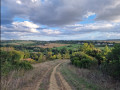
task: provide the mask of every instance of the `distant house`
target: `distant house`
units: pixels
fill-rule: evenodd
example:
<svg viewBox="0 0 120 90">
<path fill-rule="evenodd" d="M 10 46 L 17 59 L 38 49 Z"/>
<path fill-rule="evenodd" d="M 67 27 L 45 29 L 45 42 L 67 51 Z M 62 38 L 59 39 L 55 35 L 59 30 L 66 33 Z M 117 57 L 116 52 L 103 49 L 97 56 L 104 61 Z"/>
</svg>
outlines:
<svg viewBox="0 0 120 90">
<path fill-rule="evenodd" d="M 111 46 L 115 45 L 112 43 L 107 44 L 110 46 Z"/>
<path fill-rule="evenodd" d="M 101 45 L 101 43 L 97 43 L 94 45 Z"/>
</svg>

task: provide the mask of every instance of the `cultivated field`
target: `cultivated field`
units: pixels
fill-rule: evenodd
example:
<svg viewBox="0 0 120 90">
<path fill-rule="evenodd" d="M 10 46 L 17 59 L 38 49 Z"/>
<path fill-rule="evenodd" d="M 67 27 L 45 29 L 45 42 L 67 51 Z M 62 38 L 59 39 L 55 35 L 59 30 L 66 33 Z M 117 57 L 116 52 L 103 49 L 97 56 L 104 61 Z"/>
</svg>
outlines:
<svg viewBox="0 0 120 90">
<path fill-rule="evenodd" d="M 54 43 L 50 43 L 48 44 L 42 45 L 38 45 L 35 47 L 47 48 L 51 48 L 64 46 L 68 46 L 70 44 L 64 44 Z"/>
</svg>

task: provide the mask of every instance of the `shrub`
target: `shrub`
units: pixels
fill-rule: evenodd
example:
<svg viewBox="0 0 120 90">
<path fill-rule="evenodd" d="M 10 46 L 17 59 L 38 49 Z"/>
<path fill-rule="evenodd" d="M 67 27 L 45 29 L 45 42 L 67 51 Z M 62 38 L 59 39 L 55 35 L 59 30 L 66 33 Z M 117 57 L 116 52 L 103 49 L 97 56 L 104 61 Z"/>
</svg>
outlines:
<svg viewBox="0 0 120 90">
<path fill-rule="evenodd" d="M 14 68 L 12 64 L 8 62 L 6 62 L 2 65 L 1 66 L 1 75 L 4 76 L 8 74 L 12 69 L 13 71 L 13 67 Z"/>
<path fill-rule="evenodd" d="M 77 52 L 73 53 L 74 54 L 70 57 L 71 61 L 74 60 L 80 60 L 85 59 L 94 60 L 96 58 L 92 58 L 94 57 L 88 55 L 83 52 L 78 52 L 76 53 Z"/>
<path fill-rule="evenodd" d="M 96 62 L 95 60 L 92 61 L 88 59 L 82 59 L 80 62 L 79 67 L 82 68 L 92 68 L 90 67 L 95 66 Z"/>
<path fill-rule="evenodd" d="M 73 64 L 78 67 L 79 67 L 79 62 L 81 61 L 77 60 L 74 60 Z"/>
<path fill-rule="evenodd" d="M 19 61 L 21 62 L 16 62 L 15 67 L 16 69 L 20 69 L 29 70 L 33 68 L 31 64 L 27 61 Z"/>
<path fill-rule="evenodd" d="M 118 63 L 114 62 L 110 62 L 108 65 L 108 63 L 104 63 L 101 67 L 102 72 L 109 75 L 118 80 L 120 80 L 120 69 L 119 71 L 120 67 L 120 62 Z"/>
<path fill-rule="evenodd" d="M 83 60 L 78 61 L 80 60 L 74 60 L 73 64 L 78 67 L 83 68 L 90 68 L 97 63 L 94 61 L 93 61 L 86 59 L 81 59 Z"/>
<path fill-rule="evenodd" d="M 112 51 L 108 53 L 106 57 L 107 59 L 107 61 L 103 63 L 101 70 L 105 73 L 115 78 L 115 79 L 119 79 L 120 81 L 120 44 L 116 44 L 112 50 L 110 50 Z"/>
<path fill-rule="evenodd" d="M 71 56 L 70 59 L 72 64 L 73 64 L 75 60 L 79 60 L 79 57 Z"/>
<path fill-rule="evenodd" d="M 95 60 L 96 59 L 82 52 L 76 52 L 78 53 L 74 53 L 71 57 L 70 59 L 72 64 L 73 64 L 78 67 L 83 68 L 89 68 L 93 66 L 94 64 L 94 66 L 97 65 L 97 61 Z"/>
<path fill-rule="evenodd" d="M 32 69 L 32 65 L 28 62 L 24 61 L 20 61 L 23 59 L 24 55 L 24 53 L 20 51 L 14 50 L 13 51 L 9 50 L 5 51 L 6 50 L 0 50 L 1 55 L 0 53 L 1 61 L 1 71 L 2 75 L 7 75 L 10 71 L 15 70 L 22 69 L 27 70 Z"/>
</svg>

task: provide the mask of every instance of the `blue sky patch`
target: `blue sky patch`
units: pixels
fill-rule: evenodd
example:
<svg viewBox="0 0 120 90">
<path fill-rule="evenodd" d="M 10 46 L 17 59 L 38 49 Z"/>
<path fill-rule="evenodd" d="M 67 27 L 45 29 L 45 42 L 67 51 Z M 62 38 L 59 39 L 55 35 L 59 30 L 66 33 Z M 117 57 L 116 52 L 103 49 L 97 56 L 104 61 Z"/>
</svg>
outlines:
<svg viewBox="0 0 120 90">
<path fill-rule="evenodd" d="M 22 18 L 16 17 L 12 20 L 19 22 L 29 21 L 29 20 Z"/>
<path fill-rule="evenodd" d="M 92 15 L 87 18 L 83 19 L 84 20 L 78 23 L 79 24 L 86 24 L 95 23 L 95 21 L 96 15 Z"/>
</svg>

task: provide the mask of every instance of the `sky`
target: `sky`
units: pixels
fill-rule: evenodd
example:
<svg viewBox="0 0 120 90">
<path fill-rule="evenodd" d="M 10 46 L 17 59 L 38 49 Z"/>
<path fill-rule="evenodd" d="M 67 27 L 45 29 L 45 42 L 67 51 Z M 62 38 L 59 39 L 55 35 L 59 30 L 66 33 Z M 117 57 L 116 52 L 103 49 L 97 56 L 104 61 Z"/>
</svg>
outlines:
<svg viewBox="0 0 120 90">
<path fill-rule="evenodd" d="M 116 39 L 120 39 L 120 0 L 1 0 L 1 39 L 4 40 L 47 40 L 45 41 L 52 40 L 97 40 Z"/>
</svg>

